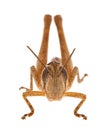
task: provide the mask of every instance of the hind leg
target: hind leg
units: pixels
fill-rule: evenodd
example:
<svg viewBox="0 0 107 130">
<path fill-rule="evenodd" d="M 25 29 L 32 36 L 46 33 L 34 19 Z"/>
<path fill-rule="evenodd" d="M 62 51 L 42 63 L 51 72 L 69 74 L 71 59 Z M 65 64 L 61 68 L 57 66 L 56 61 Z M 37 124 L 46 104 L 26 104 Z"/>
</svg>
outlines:
<svg viewBox="0 0 107 130">
<path fill-rule="evenodd" d="M 49 33 L 51 21 L 52 19 L 50 15 L 45 15 L 44 18 L 44 28 L 42 41 L 40 49 L 38 56 L 40 60 L 45 64 L 47 64 L 47 61 L 48 47 Z M 40 62 L 39 60 L 37 60 L 36 69 L 38 77 L 38 81 L 40 84 L 41 75 L 42 71 L 44 68 L 44 67 Z"/>
<path fill-rule="evenodd" d="M 64 33 L 62 23 L 62 19 L 60 15 L 56 15 L 54 18 L 55 23 L 57 28 L 58 34 L 59 35 L 60 47 L 62 59 L 62 63 L 64 66 L 65 62 L 69 59 L 68 58 L 70 55 L 67 45 Z M 71 86 L 70 79 L 72 74 L 73 64 L 72 66 L 72 62 L 70 59 L 65 67 L 67 71 L 68 75 L 68 81 L 69 85 L 67 86 Z"/>
</svg>

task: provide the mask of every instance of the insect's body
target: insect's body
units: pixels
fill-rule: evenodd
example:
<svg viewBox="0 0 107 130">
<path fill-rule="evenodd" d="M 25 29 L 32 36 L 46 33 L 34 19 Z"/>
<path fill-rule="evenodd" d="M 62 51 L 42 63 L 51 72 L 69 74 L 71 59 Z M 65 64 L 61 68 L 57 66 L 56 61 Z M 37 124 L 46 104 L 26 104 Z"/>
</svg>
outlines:
<svg viewBox="0 0 107 130">
<path fill-rule="evenodd" d="M 44 20 L 44 30 L 42 42 L 40 50 L 38 56 L 27 46 L 31 51 L 37 58 L 38 59 L 36 65 L 36 67 L 34 66 L 31 67 L 30 80 L 30 89 L 23 87 L 19 88 L 22 89 L 22 88 L 26 89 L 26 92 L 23 93 L 23 97 L 27 104 L 31 110 L 31 112 L 22 116 L 22 119 L 25 119 L 27 115 L 28 116 L 29 116 L 33 115 L 34 111 L 34 109 L 33 107 L 27 98 L 27 96 L 47 96 L 48 100 L 52 101 L 55 100 L 60 100 L 63 96 L 67 96 L 79 98 L 83 99 L 81 101 L 76 108 L 75 107 L 74 114 L 78 117 L 83 117 L 83 119 L 87 119 L 87 117 L 86 116 L 82 114 L 78 114 L 78 112 L 77 112 L 85 100 L 86 99 L 86 95 L 81 93 L 73 92 L 67 92 L 67 90 L 71 87 L 74 80 L 75 76 L 77 76 L 77 80 L 79 83 L 83 81 L 84 77 L 88 75 L 87 74 L 83 74 L 85 75 L 81 78 L 80 79 L 78 67 L 73 67 L 71 57 L 75 49 L 73 51 L 70 56 L 67 46 L 63 30 L 62 23 L 62 19 L 60 15 L 56 15 L 54 18 L 54 19 L 57 29 L 59 37 L 61 54 L 61 59 L 56 57 L 55 59 L 54 57 L 50 63 L 47 63 L 48 45 L 49 32 L 50 28 L 51 21 L 52 19 L 50 15 L 45 15 Z M 33 78 L 35 82 L 40 91 L 33 91 Z"/>
</svg>

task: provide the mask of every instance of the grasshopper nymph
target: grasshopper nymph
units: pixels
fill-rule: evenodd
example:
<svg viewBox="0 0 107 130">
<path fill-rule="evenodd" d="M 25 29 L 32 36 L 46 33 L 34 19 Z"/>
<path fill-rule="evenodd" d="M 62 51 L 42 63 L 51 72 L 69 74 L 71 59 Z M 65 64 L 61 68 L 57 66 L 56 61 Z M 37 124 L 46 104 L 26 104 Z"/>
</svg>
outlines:
<svg viewBox="0 0 107 130">
<path fill-rule="evenodd" d="M 37 67 L 33 66 L 29 69 L 31 70 L 30 75 L 30 88 L 20 87 L 20 89 L 26 89 L 26 92 L 23 92 L 23 95 L 22 95 L 25 101 L 29 107 L 31 111 L 32 112 L 23 115 L 22 118 L 23 119 L 24 119 L 33 115 L 34 111 L 34 109 L 33 107 L 27 98 L 29 96 L 45 96 L 47 97 L 49 101 L 58 100 L 62 99 L 62 97 L 67 96 L 71 97 L 80 98 L 81 100 L 80 102 L 74 110 L 74 115 L 78 117 L 81 117 L 86 120 L 88 118 L 83 114 L 79 114 L 78 111 L 86 99 L 86 95 L 81 93 L 75 92 L 68 92 L 68 91 L 71 87 L 75 77 L 76 75 L 78 83 L 81 83 L 83 80 L 87 75 L 88 74 L 84 74 L 84 75 L 81 79 L 79 75 L 79 70 L 77 66 L 73 67 L 71 56 L 75 50 L 75 48 L 71 54 L 70 54 L 67 46 L 66 41 L 64 34 L 62 23 L 62 19 L 60 15 L 56 15 L 54 18 L 54 19 L 57 29 L 59 37 L 61 54 L 61 59 L 57 57 L 53 58 L 51 62 L 47 63 L 48 44 L 49 32 L 52 19 L 51 15 L 45 15 L 44 18 L 44 28 L 43 37 L 40 49 L 38 56 L 37 56 L 29 46 L 27 46 L 30 51 L 36 56 L 37 60 L 36 66 Z M 33 78 L 35 82 L 39 90 L 40 91 L 34 91 L 33 88 Z"/>
</svg>

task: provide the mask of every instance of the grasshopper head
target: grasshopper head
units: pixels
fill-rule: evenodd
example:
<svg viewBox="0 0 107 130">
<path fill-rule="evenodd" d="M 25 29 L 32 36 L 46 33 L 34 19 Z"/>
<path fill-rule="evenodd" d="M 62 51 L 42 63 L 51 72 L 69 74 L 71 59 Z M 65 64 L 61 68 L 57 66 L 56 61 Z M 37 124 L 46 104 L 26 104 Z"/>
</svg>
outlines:
<svg viewBox="0 0 107 130">
<path fill-rule="evenodd" d="M 51 100 L 59 100 L 61 99 L 63 95 L 66 90 L 67 77 L 67 73 L 65 69 L 65 67 L 64 69 L 60 62 L 60 59 L 58 58 L 54 58 L 48 65 L 47 63 L 47 67 L 43 70 L 42 75 L 42 82 L 43 88 L 45 92 L 48 99 Z"/>
</svg>

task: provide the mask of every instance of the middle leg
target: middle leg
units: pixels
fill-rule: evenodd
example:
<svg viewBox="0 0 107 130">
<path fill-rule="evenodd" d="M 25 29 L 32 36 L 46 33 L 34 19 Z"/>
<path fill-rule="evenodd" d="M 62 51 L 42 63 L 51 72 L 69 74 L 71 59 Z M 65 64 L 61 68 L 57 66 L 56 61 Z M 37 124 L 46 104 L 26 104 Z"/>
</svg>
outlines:
<svg viewBox="0 0 107 130">
<path fill-rule="evenodd" d="M 30 75 L 30 88 L 28 88 L 21 86 L 19 89 L 19 90 L 24 89 L 27 91 L 33 91 L 33 78 L 31 72 Z"/>
<path fill-rule="evenodd" d="M 84 79 L 87 75 L 88 77 L 88 74 L 84 74 L 81 79 L 80 76 L 78 67 L 75 66 L 72 71 L 71 78 L 70 77 L 70 81 L 72 84 L 74 80 L 77 75 L 77 82 L 79 83 L 83 82 Z"/>
</svg>

